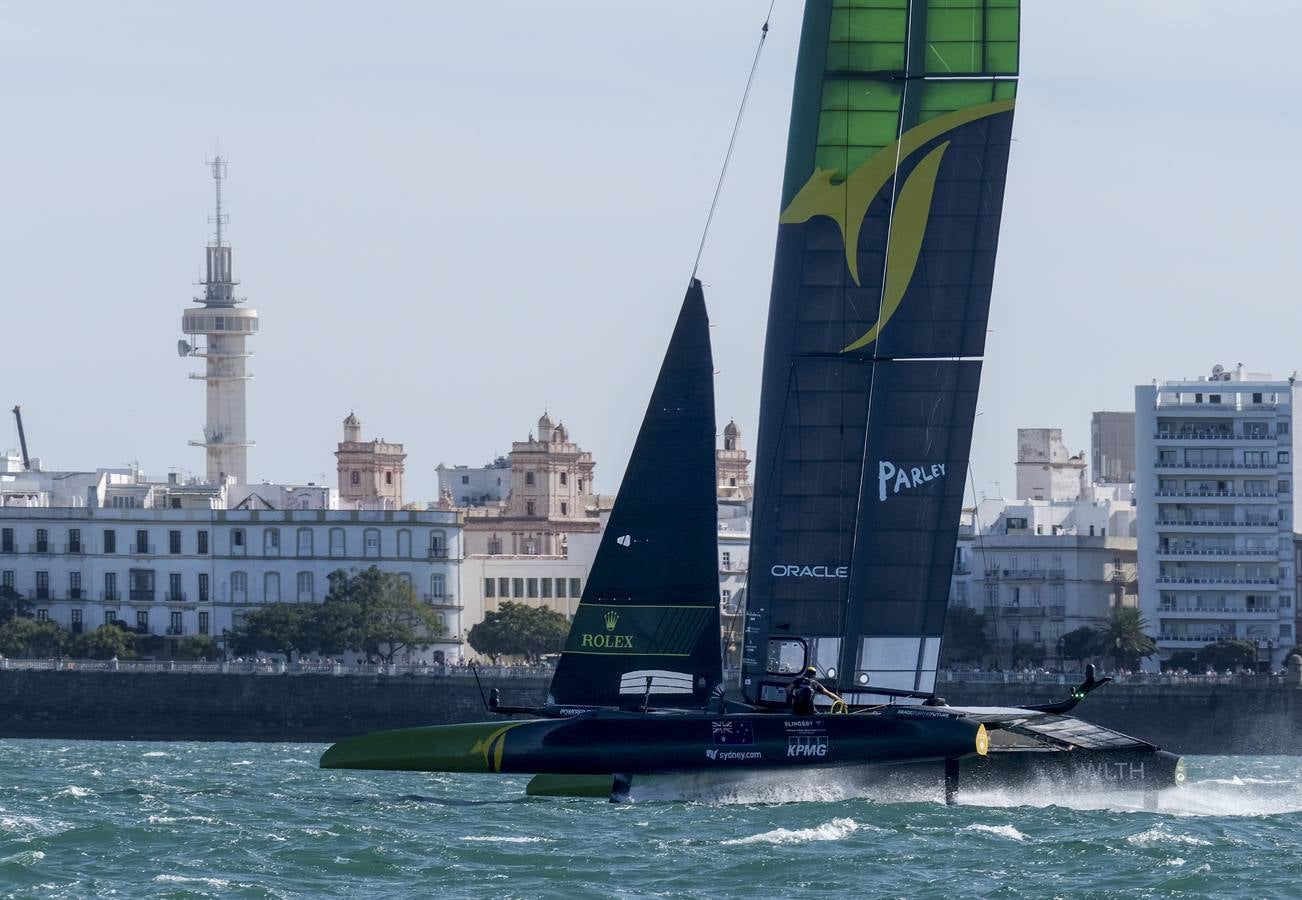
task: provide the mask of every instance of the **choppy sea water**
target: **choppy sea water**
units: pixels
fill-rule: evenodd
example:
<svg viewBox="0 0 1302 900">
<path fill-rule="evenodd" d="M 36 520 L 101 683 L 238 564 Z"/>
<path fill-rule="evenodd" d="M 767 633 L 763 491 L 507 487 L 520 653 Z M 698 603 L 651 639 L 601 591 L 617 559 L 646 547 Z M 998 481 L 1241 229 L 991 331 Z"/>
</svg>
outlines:
<svg viewBox="0 0 1302 900">
<path fill-rule="evenodd" d="M 1269 897 L 1302 895 L 1302 758 L 1192 757 L 1186 786 L 1163 793 L 1156 813 L 1135 796 L 1059 796 L 1049 788 L 1026 795 L 976 794 L 950 809 L 933 797 L 898 798 L 890 803 L 844 791 L 822 773 L 804 778 L 760 779 L 693 801 L 646 798 L 628 805 L 522 796 L 527 778 L 323 771 L 315 768 L 322 744 L 124 743 L 0 740 L 0 897 L 350 897 L 354 896 L 539 897 L 1023 897 Z"/>
</svg>

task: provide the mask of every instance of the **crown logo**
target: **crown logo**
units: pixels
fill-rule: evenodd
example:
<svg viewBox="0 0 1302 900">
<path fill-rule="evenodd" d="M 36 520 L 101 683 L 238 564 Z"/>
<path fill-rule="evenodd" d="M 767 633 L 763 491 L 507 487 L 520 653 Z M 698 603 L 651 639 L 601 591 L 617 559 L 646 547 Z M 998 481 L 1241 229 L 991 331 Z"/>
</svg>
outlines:
<svg viewBox="0 0 1302 900">
<path fill-rule="evenodd" d="M 619 618 L 619 613 L 614 610 L 609 610 L 604 616 L 605 623 L 607 631 L 613 631 L 615 628 Z"/>
</svg>

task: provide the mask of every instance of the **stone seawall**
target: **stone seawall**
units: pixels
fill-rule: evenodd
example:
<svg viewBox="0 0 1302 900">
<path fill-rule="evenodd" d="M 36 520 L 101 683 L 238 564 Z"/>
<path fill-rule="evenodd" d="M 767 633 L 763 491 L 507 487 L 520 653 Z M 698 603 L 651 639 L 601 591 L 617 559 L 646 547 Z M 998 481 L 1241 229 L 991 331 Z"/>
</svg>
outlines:
<svg viewBox="0 0 1302 900">
<path fill-rule="evenodd" d="M 0 670 L 0 737 L 129 740 L 330 741 L 375 730 L 488 719 L 473 678 L 442 676 L 143 674 L 100 672 Z M 1302 689 L 1280 686 L 1111 684 L 1090 695 L 1075 711 L 1081 717 L 1186 754 L 1302 754 Z M 941 692 L 952 705 L 1015 705 L 1060 700 L 1068 689 L 1056 684 L 943 684 Z M 503 704 L 530 705 L 542 702 L 547 684 L 539 678 L 484 678 L 484 689 L 499 687 Z"/>
</svg>

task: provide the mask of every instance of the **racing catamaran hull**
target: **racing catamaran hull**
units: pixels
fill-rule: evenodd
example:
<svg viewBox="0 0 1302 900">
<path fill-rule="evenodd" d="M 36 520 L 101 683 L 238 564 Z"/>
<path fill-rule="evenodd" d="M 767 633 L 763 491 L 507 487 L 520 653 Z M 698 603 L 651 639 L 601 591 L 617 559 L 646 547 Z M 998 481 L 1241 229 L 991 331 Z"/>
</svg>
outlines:
<svg viewBox="0 0 1302 900">
<path fill-rule="evenodd" d="M 328 749 L 319 762 L 322 768 L 439 772 L 538 773 L 565 775 L 635 774 L 847 766 L 948 760 L 985 753 L 988 738 L 983 724 L 944 712 L 901 707 L 857 714 L 800 717 L 773 713 L 732 714 L 590 711 L 574 717 L 420 727 L 374 733 L 340 741 Z"/>
</svg>

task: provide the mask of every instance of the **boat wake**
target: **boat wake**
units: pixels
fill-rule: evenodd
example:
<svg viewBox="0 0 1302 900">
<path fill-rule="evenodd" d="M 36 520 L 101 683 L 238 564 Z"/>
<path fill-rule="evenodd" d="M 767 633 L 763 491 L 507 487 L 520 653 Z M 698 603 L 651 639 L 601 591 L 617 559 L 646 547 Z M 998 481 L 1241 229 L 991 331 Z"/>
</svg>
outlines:
<svg viewBox="0 0 1302 900">
<path fill-rule="evenodd" d="M 1050 807 L 1177 816 L 1253 817 L 1302 813 L 1302 783 L 1280 779 L 1234 776 L 1194 780 L 1153 794 L 1109 788 L 1106 783 L 1074 784 L 1044 779 L 1012 788 L 985 788 L 960 791 L 958 805 L 991 808 Z M 634 802 L 694 802 L 715 805 L 754 805 L 865 800 L 880 803 L 944 803 L 942 785 L 892 780 L 874 780 L 871 776 L 847 777 L 847 769 L 811 769 L 800 772 L 698 773 L 635 777 L 629 799 Z"/>
</svg>

